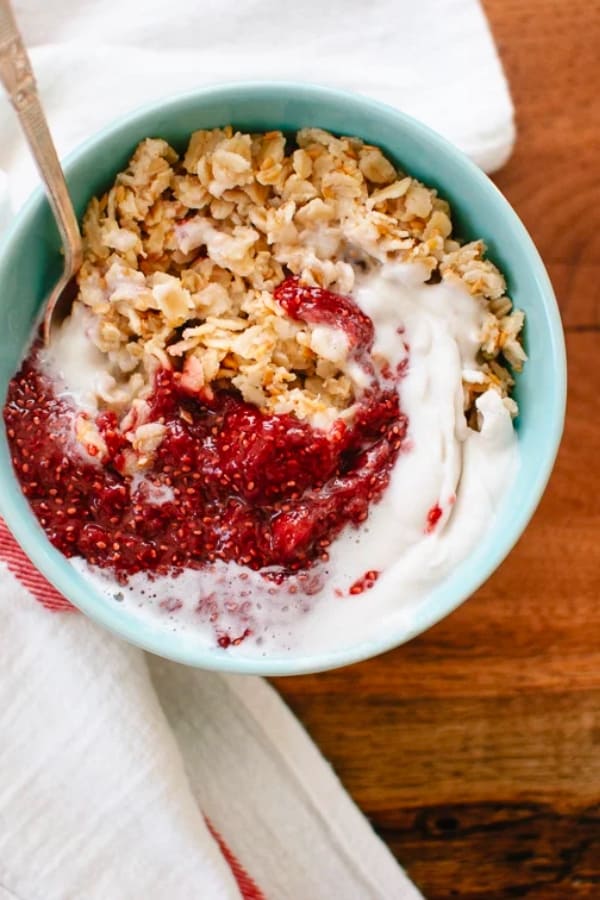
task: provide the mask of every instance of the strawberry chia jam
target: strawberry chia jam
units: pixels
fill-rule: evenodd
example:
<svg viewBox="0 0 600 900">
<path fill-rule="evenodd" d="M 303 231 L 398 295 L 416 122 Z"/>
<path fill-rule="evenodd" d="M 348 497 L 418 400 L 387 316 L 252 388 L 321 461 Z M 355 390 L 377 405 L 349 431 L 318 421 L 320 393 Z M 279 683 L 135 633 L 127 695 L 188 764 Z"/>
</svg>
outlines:
<svg viewBox="0 0 600 900">
<path fill-rule="evenodd" d="M 67 556 L 81 556 L 91 565 L 112 569 L 120 581 L 144 571 L 160 575 L 176 569 L 200 568 L 217 560 L 232 561 L 255 570 L 279 566 L 281 578 L 327 559 L 327 549 L 345 525 L 365 522 L 371 505 L 381 499 L 407 431 L 407 418 L 401 411 L 396 383 L 375 378 L 371 356 L 373 324 L 351 299 L 303 285 L 290 277 L 275 290 L 275 297 L 291 318 L 344 329 L 351 355 L 369 377 L 369 387 L 362 393 L 350 422 L 339 419 L 327 430 L 318 429 L 290 414 L 266 414 L 229 389 L 189 393 L 178 371 L 157 370 L 148 419 L 165 425 L 164 436 L 144 477 L 125 475 L 125 452 L 129 446 L 114 412 L 101 412 L 95 419 L 107 449 L 101 460 L 92 445 L 87 455 L 72 439 L 74 412 L 71 402 L 58 396 L 51 381 L 39 365 L 39 344 L 10 383 L 4 414 L 13 462 L 23 490 L 52 543 Z"/>
</svg>

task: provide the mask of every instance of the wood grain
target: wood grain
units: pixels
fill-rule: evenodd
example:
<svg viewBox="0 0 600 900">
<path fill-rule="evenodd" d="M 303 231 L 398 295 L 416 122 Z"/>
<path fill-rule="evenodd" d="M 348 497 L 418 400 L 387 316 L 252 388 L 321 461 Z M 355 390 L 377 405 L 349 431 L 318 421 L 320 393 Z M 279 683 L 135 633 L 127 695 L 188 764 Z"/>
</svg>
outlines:
<svg viewBox="0 0 600 900">
<path fill-rule="evenodd" d="M 525 897 L 545 900 L 600 897 L 600 304 L 600 4 L 582 0 L 484 0 L 510 83 L 517 113 L 518 140 L 513 158 L 496 179 L 529 228 L 553 277 L 567 333 L 570 379 L 567 424 L 559 459 L 548 490 L 526 534 L 500 570 L 459 610 L 418 639 L 380 658 L 342 670 L 309 677 L 275 680 L 277 687 L 311 733 L 363 811 L 429 899 Z"/>
</svg>

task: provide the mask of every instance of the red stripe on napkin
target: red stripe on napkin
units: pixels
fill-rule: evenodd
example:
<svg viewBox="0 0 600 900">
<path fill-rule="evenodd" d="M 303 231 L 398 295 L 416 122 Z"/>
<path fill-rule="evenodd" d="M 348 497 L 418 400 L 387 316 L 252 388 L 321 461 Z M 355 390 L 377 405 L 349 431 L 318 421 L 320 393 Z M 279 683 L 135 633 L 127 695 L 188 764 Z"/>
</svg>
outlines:
<svg viewBox="0 0 600 900">
<path fill-rule="evenodd" d="M 266 900 L 265 896 L 228 846 L 222 836 L 216 829 L 208 818 L 205 815 L 205 820 L 208 828 L 219 847 L 234 876 L 244 900 Z"/>
<path fill-rule="evenodd" d="M 32 593 L 34 597 L 48 609 L 54 611 L 71 611 L 75 609 L 70 602 L 59 593 L 34 566 L 22 550 L 8 529 L 4 522 L 0 517 L 0 560 L 4 561 L 13 575 Z"/>
</svg>

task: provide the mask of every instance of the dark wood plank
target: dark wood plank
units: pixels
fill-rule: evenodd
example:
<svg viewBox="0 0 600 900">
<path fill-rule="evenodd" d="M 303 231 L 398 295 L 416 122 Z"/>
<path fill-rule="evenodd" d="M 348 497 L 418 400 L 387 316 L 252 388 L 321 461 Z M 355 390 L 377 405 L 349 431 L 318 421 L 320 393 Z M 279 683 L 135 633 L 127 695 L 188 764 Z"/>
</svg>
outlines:
<svg viewBox="0 0 600 900">
<path fill-rule="evenodd" d="M 498 572 L 459 610 L 418 639 L 380 658 L 339 671 L 304 678 L 275 680 L 278 688 L 329 758 L 350 792 L 429 898 L 600 898 L 600 482 L 600 228 L 600 5 L 586 0 L 484 0 L 515 99 L 519 137 L 513 158 L 496 179 L 531 231 L 553 278 L 567 331 L 570 374 L 569 405 L 565 437 L 551 484 L 526 534 Z"/>
</svg>

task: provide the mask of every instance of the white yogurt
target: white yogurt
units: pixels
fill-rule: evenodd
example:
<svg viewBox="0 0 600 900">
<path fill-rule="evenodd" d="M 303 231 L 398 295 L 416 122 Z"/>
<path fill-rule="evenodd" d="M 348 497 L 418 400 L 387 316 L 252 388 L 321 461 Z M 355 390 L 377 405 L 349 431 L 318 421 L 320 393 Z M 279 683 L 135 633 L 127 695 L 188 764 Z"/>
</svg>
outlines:
<svg viewBox="0 0 600 900">
<path fill-rule="evenodd" d="M 40 361 L 46 372 L 52 375 L 58 397 L 63 397 L 79 409 L 94 414 L 98 412 L 98 397 L 103 397 L 114 387 L 118 380 L 113 367 L 109 366 L 106 355 L 97 348 L 92 338 L 93 332 L 97 325 L 95 318 L 89 309 L 81 303 L 75 303 L 70 316 L 54 329 L 49 346 L 44 348 L 40 355 Z"/>
<path fill-rule="evenodd" d="M 252 633 L 239 644 L 222 651 L 247 656 L 331 652 L 379 636 L 403 618 L 407 625 L 429 592 L 451 574 L 490 528 L 499 503 L 513 479 L 518 462 L 517 442 L 510 415 L 499 395 L 489 390 L 476 402 L 482 421 L 479 433 L 467 427 L 463 411 L 463 375 L 474 381 L 484 307 L 461 284 L 425 284 L 425 270 L 413 264 L 384 267 L 366 276 L 358 285 L 353 298 L 373 321 L 375 330 L 373 355 L 407 368 L 398 385 L 401 409 L 409 416 L 408 442 L 395 463 L 388 489 L 361 528 L 347 527 L 329 549 L 330 559 L 309 573 L 309 592 L 301 576 L 282 589 L 236 564 L 220 562 L 201 571 L 187 570 L 177 577 L 152 579 L 138 575 L 122 589 L 102 570 L 93 570 L 81 559 L 73 559 L 74 566 L 106 594 L 109 602 L 123 603 L 151 629 L 170 629 L 180 633 L 182 641 L 214 648 L 217 636 L 240 637 L 248 628 Z M 61 377 L 81 403 L 100 375 L 93 359 L 88 380 L 80 361 L 70 367 L 78 349 L 66 346 L 55 351 Z M 351 586 L 371 569 L 381 573 L 373 587 L 358 595 L 349 594 Z M 429 526 L 430 513 L 438 506 L 441 514 L 434 527 Z M 337 355 L 341 338 L 332 341 L 332 353 Z M 322 578 L 322 588 L 315 592 L 317 578 Z"/>
</svg>

